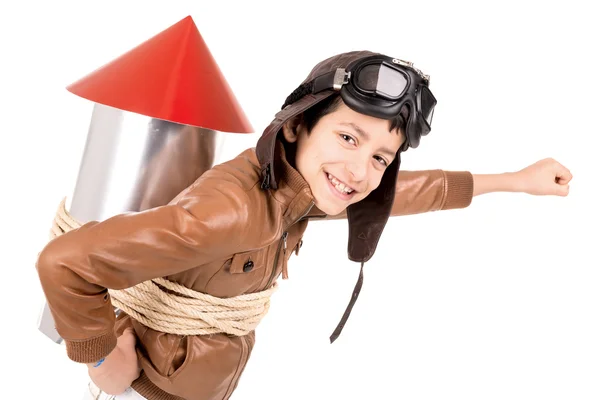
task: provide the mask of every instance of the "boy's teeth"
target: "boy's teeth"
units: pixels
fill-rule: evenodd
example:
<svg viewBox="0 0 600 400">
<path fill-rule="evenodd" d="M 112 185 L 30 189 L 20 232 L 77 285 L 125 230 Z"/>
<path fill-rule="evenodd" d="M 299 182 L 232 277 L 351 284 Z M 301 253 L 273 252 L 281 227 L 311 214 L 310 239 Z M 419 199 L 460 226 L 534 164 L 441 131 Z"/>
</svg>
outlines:
<svg viewBox="0 0 600 400">
<path fill-rule="evenodd" d="M 353 190 L 345 186 L 344 184 L 340 182 L 334 177 L 330 174 L 327 175 L 329 179 L 333 184 L 336 189 L 342 193 L 349 194 L 350 194 Z"/>
</svg>

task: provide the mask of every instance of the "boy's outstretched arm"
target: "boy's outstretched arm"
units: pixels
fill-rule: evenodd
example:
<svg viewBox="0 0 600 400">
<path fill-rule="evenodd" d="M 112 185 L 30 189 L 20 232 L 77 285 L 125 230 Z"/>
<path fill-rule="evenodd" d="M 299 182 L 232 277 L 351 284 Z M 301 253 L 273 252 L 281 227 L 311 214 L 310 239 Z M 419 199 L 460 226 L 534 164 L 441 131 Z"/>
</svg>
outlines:
<svg viewBox="0 0 600 400">
<path fill-rule="evenodd" d="M 519 192 L 534 195 L 549 195 L 566 196 L 569 191 L 569 186 L 572 176 L 569 170 L 552 158 L 546 158 L 518 171 L 493 174 L 475 174 L 465 171 L 448 171 L 442 170 L 420 171 L 399 171 L 395 198 L 391 214 L 395 216 L 421 213 L 431 211 L 464 208 L 469 206 L 473 197 L 487 193 L 500 192 Z"/>
<path fill-rule="evenodd" d="M 553 159 L 549 158 L 539 161 L 519 171 L 494 174 L 473 174 L 467 171 L 448 171 L 439 169 L 418 171 L 399 171 L 397 181 L 395 197 L 391 215 L 396 216 L 415 214 L 433 211 L 466 208 L 471 204 L 473 197 L 491 192 L 520 192 L 535 195 L 551 195 L 566 196 L 569 190 L 569 186 L 572 176 L 568 169 Z M 333 216 L 325 216 L 318 210 L 311 212 L 311 218 L 338 219 L 347 218 L 346 212 Z"/>
<path fill-rule="evenodd" d="M 498 174 L 484 174 L 474 175 L 474 196 L 495 192 L 520 192 L 535 195 L 546 195 L 567 196 L 569 192 L 569 183 L 572 178 L 571 172 L 565 167 L 550 157 L 539 161 L 517 172 L 510 172 Z"/>
<path fill-rule="evenodd" d="M 79 363 L 93 363 L 108 355 L 115 347 L 117 339 L 113 331 L 115 317 L 107 289 L 124 289 L 154 278 L 168 276 L 229 255 L 253 243 L 247 238 L 258 236 L 250 230 L 256 218 L 266 218 L 265 211 L 259 207 L 252 208 L 248 193 L 233 180 L 212 170 L 204 175 L 197 184 L 184 192 L 168 205 L 141 212 L 121 214 L 100 222 L 89 222 L 50 241 L 39 254 L 36 266 L 42 287 L 59 333 L 64 340 L 69 358 Z"/>
</svg>

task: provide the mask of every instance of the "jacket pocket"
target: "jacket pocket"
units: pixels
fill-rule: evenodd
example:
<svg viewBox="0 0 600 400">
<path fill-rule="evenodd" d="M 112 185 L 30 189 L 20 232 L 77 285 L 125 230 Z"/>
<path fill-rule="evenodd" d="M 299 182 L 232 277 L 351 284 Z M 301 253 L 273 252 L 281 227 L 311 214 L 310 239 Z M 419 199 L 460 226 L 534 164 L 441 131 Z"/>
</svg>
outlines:
<svg viewBox="0 0 600 400">
<path fill-rule="evenodd" d="M 141 340 L 141 344 L 145 351 L 138 351 L 138 355 L 141 360 L 144 371 L 150 370 L 153 375 L 162 377 L 164 380 L 175 379 L 181 370 L 185 368 L 190 358 L 190 336 L 173 335 L 160 332 L 151 329 L 147 329 Z M 134 326 L 140 324 L 134 321 Z"/>
<path fill-rule="evenodd" d="M 189 362 L 191 358 L 191 347 L 190 340 L 189 336 L 183 336 L 179 345 L 173 356 L 167 376 L 171 379 L 176 379 L 178 374 L 186 367 Z"/>
<path fill-rule="evenodd" d="M 260 289 L 260 285 L 266 274 L 268 262 L 268 247 L 262 249 L 246 252 L 237 253 L 224 262 L 223 266 L 211 277 L 205 286 L 203 292 L 208 293 L 213 296 L 224 298 L 234 297 L 242 294 L 255 292 Z"/>
<path fill-rule="evenodd" d="M 229 269 L 230 274 L 237 274 L 248 273 L 259 270 L 265 268 L 267 261 L 267 251 L 262 249 L 248 252 L 238 253 L 233 256 Z"/>
<path fill-rule="evenodd" d="M 235 388 L 246 365 L 253 346 L 253 332 L 251 337 L 231 337 L 221 334 L 194 336 L 187 337 L 185 353 L 185 359 L 181 365 L 176 368 L 172 374 L 165 375 L 156 370 L 151 363 L 142 363 L 143 371 L 153 383 L 167 393 L 186 399 L 224 399 L 229 397 Z"/>
</svg>

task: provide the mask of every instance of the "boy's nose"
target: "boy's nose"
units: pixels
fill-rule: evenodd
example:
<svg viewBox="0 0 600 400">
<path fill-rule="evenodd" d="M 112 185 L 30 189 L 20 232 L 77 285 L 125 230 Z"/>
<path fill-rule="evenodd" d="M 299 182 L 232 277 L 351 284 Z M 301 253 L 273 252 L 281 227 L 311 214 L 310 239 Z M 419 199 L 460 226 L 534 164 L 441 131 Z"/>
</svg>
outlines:
<svg viewBox="0 0 600 400">
<path fill-rule="evenodd" d="M 351 162 L 346 164 L 346 168 L 348 171 L 353 182 L 347 182 L 351 185 L 354 184 L 359 183 L 365 180 L 367 175 L 367 167 L 366 163 L 362 162 Z M 359 189 L 358 187 L 354 189 Z"/>
</svg>

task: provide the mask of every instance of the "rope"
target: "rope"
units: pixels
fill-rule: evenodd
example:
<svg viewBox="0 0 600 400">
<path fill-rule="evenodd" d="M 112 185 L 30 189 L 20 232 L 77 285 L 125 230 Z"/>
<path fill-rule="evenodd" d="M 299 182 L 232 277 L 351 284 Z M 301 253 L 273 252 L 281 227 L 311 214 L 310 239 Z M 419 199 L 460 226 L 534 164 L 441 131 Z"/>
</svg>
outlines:
<svg viewBox="0 0 600 400">
<path fill-rule="evenodd" d="M 122 290 L 108 289 L 112 304 L 145 326 L 161 332 L 182 335 L 201 335 L 219 333 L 225 333 L 237 336 L 243 336 L 255 329 L 258 324 L 268 311 L 270 303 L 270 297 L 277 288 L 277 283 L 265 291 L 228 298 L 220 298 L 194 291 L 179 284 L 162 278 L 156 278 Z M 50 236 L 51 240 L 82 225 L 67 212 L 65 205 L 67 199 L 63 197 L 53 221 Z"/>
</svg>

